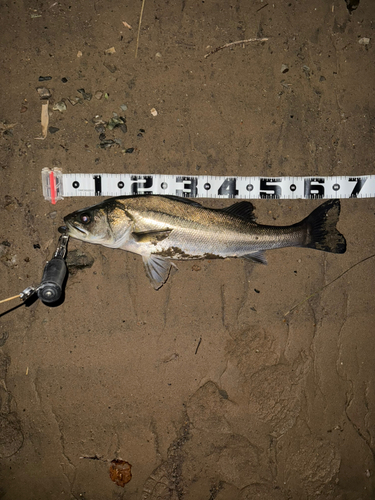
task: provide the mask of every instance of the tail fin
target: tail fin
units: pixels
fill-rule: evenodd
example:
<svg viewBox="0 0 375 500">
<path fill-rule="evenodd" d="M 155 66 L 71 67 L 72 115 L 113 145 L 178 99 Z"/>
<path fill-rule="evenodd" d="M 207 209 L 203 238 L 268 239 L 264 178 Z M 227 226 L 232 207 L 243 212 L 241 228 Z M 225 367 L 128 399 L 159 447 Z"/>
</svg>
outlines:
<svg viewBox="0 0 375 500">
<path fill-rule="evenodd" d="M 306 224 L 307 232 L 307 242 L 306 247 L 312 248 L 323 251 L 343 254 L 346 250 L 346 241 L 343 235 L 336 229 L 336 225 L 339 219 L 340 209 L 340 200 L 331 200 L 326 202 L 313 211 L 302 223 Z"/>
</svg>

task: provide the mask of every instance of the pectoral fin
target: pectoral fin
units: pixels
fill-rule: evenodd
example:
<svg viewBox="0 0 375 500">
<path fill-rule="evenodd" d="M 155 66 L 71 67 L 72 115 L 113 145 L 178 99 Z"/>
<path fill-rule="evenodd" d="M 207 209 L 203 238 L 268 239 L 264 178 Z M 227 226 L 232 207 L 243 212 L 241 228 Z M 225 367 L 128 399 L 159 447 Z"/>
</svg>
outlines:
<svg viewBox="0 0 375 500">
<path fill-rule="evenodd" d="M 151 243 L 155 244 L 163 240 L 169 236 L 172 230 L 168 229 L 167 230 L 157 231 L 132 232 L 131 235 L 136 242 L 141 243 Z"/>
<path fill-rule="evenodd" d="M 267 262 L 264 251 L 260 251 L 245 255 L 242 257 L 244 258 L 255 263 L 258 263 L 266 265 L 268 263 Z"/>
<path fill-rule="evenodd" d="M 171 267 L 173 264 L 165 258 L 161 257 L 152 254 L 148 256 L 143 256 L 143 260 L 145 268 L 146 273 L 149 278 L 154 289 L 157 290 L 167 281 L 170 271 Z"/>
</svg>

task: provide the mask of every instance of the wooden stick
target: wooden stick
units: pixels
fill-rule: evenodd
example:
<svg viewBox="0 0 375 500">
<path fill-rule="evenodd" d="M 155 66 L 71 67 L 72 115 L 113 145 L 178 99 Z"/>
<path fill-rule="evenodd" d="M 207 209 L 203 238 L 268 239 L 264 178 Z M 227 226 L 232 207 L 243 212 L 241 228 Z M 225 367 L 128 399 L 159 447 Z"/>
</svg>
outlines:
<svg viewBox="0 0 375 500">
<path fill-rule="evenodd" d="M 142 0 L 142 3 L 140 16 L 138 30 L 136 46 L 135 54 L 135 58 L 137 58 L 138 49 L 139 43 L 140 32 L 142 19 L 143 13 L 144 8 L 145 0 Z"/>
<path fill-rule="evenodd" d="M 47 137 L 49 121 L 49 113 L 48 109 L 49 101 L 45 99 L 42 103 L 41 119 L 42 131 L 42 135 L 41 137 L 37 137 L 34 139 L 43 140 Z"/>
<path fill-rule="evenodd" d="M 204 58 L 206 58 L 215 53 L 223 49 L 233 46 L 251 42 L 261 42 L 266 41 L 269 39 L 267 38 L 253 38 L 251 39 L 243 40 L 232 42 L 216 48 L 210 52 L 205 55 Z"/>
<path fill-rule="evenodd" d="M 6 301 L 10 301 L 17 298 L 21 296 L 21 294 L 18 294 L 18 295 L 5 299 L 0 301 L 0 305 L 2 303 L 8 302 Z"/>
</svg>

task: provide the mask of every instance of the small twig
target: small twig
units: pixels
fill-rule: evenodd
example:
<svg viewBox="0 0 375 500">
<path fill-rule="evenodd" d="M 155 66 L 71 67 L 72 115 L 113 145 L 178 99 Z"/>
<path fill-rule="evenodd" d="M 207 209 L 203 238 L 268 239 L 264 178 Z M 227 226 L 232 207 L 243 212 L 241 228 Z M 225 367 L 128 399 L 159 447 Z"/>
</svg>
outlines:
<svg viewBox="0 0 375 500">
<path fill-rule="evenodd" d="M 138 49 L 139 43 L 140 32 L 142 19 L 144 8 L 145 0 L 142 0 L 142 4 L 141 9 L 139 23 L 137 37 L 136 47 L 135 54 L 135 58 L 137 58 Z"/>
<path fill-rule="evenodd" d="M 91 455 L 86 455 L 80 456 L 80 459 L 96 460 L 104 462 L 110 462 L 110 460 L 106 459 L 105 460 L 102 456 L 98 455 L 94 454 L 96 455 L 90 456 Z"/>
<path fill-rule="evenodd" d="M 330 282 L 319 289 L 294 306 L 287 312 L 284 315 L 284 317 L 288 315 L 292 312 L 297 308 L 316 295 L 332 284 L 351 270 L 358 265 L 374 257 L 375 257 L 375 254 L 363 259 L 360 261 L 354 264 Z"/>
<path fill-rule="evenodd" d="M 3 303 L 10 301 L 19 297 L 20 297 L 21 294 L 18 294 L 18 295 L 5 299 L 0 301 L 0 304 Z"/>
<path fill-rule="evenodd" d="M 261 42 L 266 41 L 269 39 L 267 38 L 253 38 L 251 39 L 243 40 L 232 42 L 216 48 L 210 52 L 205 55 L 204 58 L 206 58 L 215 53 L 221 50 L 232 46 L 239 45 L 252 42 Z"/>
<path fill-rule="evenodd" d="M 200 337 L 198 344 L 195 351 L 195 355 L 196 355 L 200 346 L 202 339 L 202 337 Z"/>
<path fill-rule="evenodd" d="M 256 12 L 262 11 L 261 10 L 269 5 L 267 2 L 266 4 L 257 9 Z"/>
</svg>

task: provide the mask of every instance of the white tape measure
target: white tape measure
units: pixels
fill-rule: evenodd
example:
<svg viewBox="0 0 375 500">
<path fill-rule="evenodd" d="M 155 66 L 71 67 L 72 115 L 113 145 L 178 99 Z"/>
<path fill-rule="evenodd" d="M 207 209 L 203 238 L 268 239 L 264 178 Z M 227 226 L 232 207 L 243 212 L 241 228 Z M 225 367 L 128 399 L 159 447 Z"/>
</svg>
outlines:
<svg viewBox="0 0 375 500">
<path fill-rule="evenodd" d="M 323 177 L 319 176 L 305 177 L 262 177 L 190 175 L 134 174 L 111 174 L 107 173 L 89 174 L 63 174 L 61 170 L 44 168 L 42 172 L 43 195 L 46 200 L 50 201 L 54 204 L 65 197 L 80 196 L 115 196 L 148 194 L 169 195 L 196 198 L 267 199 L 321 199 L 344 198 L 362 198 L 375 197 L 375 175 L 355 176 L 337 176 Z"/>
</svg>

